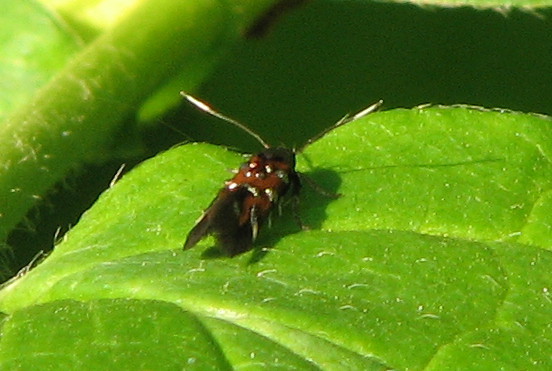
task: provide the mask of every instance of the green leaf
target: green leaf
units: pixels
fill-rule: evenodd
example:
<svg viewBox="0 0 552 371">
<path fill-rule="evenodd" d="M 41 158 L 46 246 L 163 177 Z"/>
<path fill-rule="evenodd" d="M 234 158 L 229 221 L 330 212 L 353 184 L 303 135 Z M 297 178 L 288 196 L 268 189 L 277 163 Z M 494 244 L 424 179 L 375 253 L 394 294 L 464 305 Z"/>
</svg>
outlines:
<svg viewBox="0 0 552 371">
<path fill-rule="evenodd" d="M 3 335 L 0 341 L 0 349 L 11 349 L 10 355 L 0 361 L 2 369 L 28 370 L 33 369 L 104 369 L 118 365 L 125 369 L 143 370 L 147 369 L 164 370 L 173 370 L 184 366 L 191 370 L 213 370 L 230 369 L 219 348 L 203 326 L 193 315 L 172 304 L 153 301 L 120 300 L 101 300 L 82 303 L 71 301 L 63 301 L 32 307 L 18 312 L 3 324 Z M 35 334 L 45 334 L 38 342 Z"/>
<path fill-rule="evenodd" d="M 442 109 L 398 110 L 358 127 L 345 127 L 338 135 L 329 135 L 323 146 L 313 145 L 308 152 L 315 168 L 338 169 L 342 183 L 339 192 L 352 197 L 344 197 L 325 208 L 328 215 L 322 226 L 329 229 L 386 228 L 415 231 L 419 233 L 476 240 L 491 240 L 528 242 L 548 249 L 552 248 L 550 225 L 541 223 L 550 218 L 543 215 L 542 208 L 550 205 L 548 191 L 552 177 L 550 162 L 552 156 L 551 137 L 551 122 L 548 118 L 514 113 L 504 114 L 466 109 Z M 336 154 L 328 158 L 324 154 L 328 151 L 327 145 Z M 358 194 L 360 188 L 366 192 Z"/>
<path fill-rule="evenodd" d="M 166 312 L 167 322 L 178 324 L 182 317 L 190 323 L 168 334 L 198 332 L 198 342 L 180 343 L 179 349 L 163 336 L 145 340 L 133 350 L 137 358 L 116 365 L 133 369 L 140 361 L 142 345 L 145 357 L 161 343 L 184 360 L 199 346 L 209 346 L 211 337 L 221 349 L 210 348 L 207 363 L 215 365 L 224 357 L 233 368 L 271 366 L 332 369 L 428 369 L 550 368 L 552 347 L 549 318 L 552 307 L 550 294 L 551 230 L 543 211 L 547 205 L 550 186 L 551 121 L 546 117 L 463 108 L 436 107 L 375 113 L 336 130 L 312 145 L 298 159 L 299 169 L 327 190 L 343 194 L 338 200 L 326 198 L 304 185 L 300 214 L 312 230 L 299 232 L 289 212 L 261 231 L 256 250 L 232 259 L 203 259 L 204 251 L 214 244 L 210 237 L 188 252 L 180 250 L 187 233 L 231 173 L 244 159 L 238 153 L 206 144 L 190 144 L 177 147 L 139 166 L 106 192 L 44 262 L 22 277 L 13 281 L 0 292 L 0 308 L 6 313 L 3 334 L 24 325 L 28 311 L 41 320 L 31 326 L 56 327 L 59 320 L 47 314 L 75 299 L 70 308 L 105 317 L 115 305 L 115 318 L 128 313 L 118 300 L 125 298 L 141 311 L 132 317 L 146 324 L 150 313 Z M 30 332 L 40 348 L 16 362 L 34 365 L 33 355 L 47 352 L 48 330 Z M 76 331 L 66 331 L 69 339 L 84 332 L 93 338 L 98 325 L 74 319 Z M 0 365 L 12 365 L 13 341 L 0 342 Z M 104 335 L 108 350 L 117 352 L 118 329 Z M 93 356 L 98 351 L 91 341 L 90 348 L 78 357 Z"/>
</svg>

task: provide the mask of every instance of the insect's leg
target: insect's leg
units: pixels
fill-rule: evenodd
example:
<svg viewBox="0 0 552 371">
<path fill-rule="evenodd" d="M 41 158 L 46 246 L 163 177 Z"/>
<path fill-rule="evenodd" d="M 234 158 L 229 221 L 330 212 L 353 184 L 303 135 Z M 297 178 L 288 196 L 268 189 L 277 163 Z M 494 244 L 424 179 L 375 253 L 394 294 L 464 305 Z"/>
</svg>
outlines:
<svg viewBox="0 0 552 371">
<path fill-rule="evenodd" d="M 292 208 L 292 212 L 295 219 L 297 223 L 302 230 L 310 230 L 309 226 L 303 223 L 300 213 L 299 208 L 300 199 L 299 199 L 298 195 L 296 195 L 291 198 Z"/>
<path fill-rule="evenodd" d="M 250 215 L 250 222 L 252 234 L 252 239 L 253 243 L 256 240 L 258 233 L 259 226 L 258 221 L 257 208 L 258 207 L 254 206 L 251 208 Z"/>
<path fill-rule="evenodd" d="M 272 217 L 270 213 L 269 213 L 266 218 L 267 222 L 268 229 L 269 228 L 273 227 L 272 226 Z"/>
<path fill-rule="evenodd" d="M 301 180 L 305 181 L 310 187 L 318 193 L 329 198 L 333 198 L 337 199 L 342 195 L 338 193 L 336 193 L 330 192 L 322 187 L 311 178 L 306 175 L 302 173 L 300 174 Z"/>
</svg>

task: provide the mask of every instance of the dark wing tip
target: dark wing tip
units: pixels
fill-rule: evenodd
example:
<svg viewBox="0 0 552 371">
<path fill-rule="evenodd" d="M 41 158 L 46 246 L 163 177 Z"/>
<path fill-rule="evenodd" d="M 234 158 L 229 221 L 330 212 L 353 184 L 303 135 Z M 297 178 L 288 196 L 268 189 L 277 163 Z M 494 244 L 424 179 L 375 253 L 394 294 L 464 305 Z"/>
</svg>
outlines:
<svg viewBox="0 0 552 371">
<path fill-rule="evenodd" d="M 210 224 L 209 220 L 205 214 L 200 221 L 191 229 L 183 246 L 183 250 L 187 250 L 193 247 L 203 238 L 207 235 Z"/>
</svg>

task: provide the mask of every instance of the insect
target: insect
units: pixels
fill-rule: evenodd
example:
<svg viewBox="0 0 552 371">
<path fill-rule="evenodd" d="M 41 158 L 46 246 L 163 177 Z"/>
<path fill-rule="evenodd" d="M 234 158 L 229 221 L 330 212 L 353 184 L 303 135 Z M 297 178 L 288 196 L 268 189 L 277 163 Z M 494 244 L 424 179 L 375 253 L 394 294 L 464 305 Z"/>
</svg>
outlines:
<svg viewBox="0 0 552 371">
<path fill-rule="evenodd" d="M 233 178 L 227 181 L 214 200 L 196 223 L 189 233 L 183 247 L 186 250 L 192 248 L 202 239 L 208 235 L 214 235 L 220 250 L 228 256 L 234 256 L 251 249 L 261 227 L 268 221 L 273 210 L 277 209 L 281 211 L 282 204 L 288 199 L 293 199 L 296 205 L 301 187 L 301 174 L 295 170 L 296 160 L 296 153 L 300 153 L 309 145 L 336 128 L 370 113 L 378 109 L 382 105 L 382 100 L 352 116 L 346 116 L 335 124 L 324 130 L 308 140 L 304 145 L 297 150 L 281 147 L 272 147 L 256 133 L 244 125 L 235 120 L 225 116 L 213 109 L 205 103 L 181 91 L 181 93 L 186 99 L 200 109 L 212 115 L 238 127 L 253 137 L 263 146 L 264 150 L 254 155 L 246 162 L 241 165 Z"/>
</svg>

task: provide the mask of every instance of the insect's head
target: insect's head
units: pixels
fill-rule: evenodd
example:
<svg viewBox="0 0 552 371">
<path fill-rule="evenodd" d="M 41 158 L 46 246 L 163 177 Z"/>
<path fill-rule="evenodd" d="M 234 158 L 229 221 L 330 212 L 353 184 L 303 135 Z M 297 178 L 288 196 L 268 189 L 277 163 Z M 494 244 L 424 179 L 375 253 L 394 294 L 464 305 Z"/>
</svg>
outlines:
<svg viewBox="0 0 552 371">
<path fill-rule="evenodd" d="M 282 147 L 271 147 L 262 152 L 262 155 L 269 161 L 285 163 L 286 164 L 293 168 L 295 167 L 295 152 L 290 149 Z"/>
</svg>

